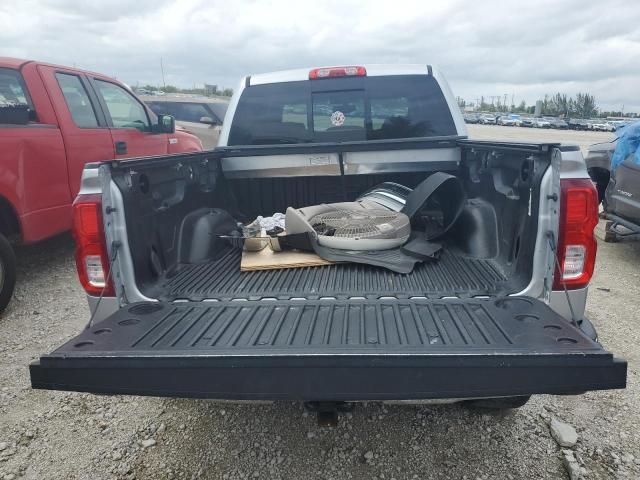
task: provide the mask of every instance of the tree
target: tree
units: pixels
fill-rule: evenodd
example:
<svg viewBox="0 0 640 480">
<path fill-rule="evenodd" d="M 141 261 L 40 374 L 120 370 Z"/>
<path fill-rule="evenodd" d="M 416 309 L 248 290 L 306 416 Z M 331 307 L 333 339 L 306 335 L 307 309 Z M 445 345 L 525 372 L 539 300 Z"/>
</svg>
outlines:
<svg viewBox="0 0 640 480">
<path fill-rule="evenodd" d="M 525 113 L 527 108 L 526 104 L 524 100 L 522 100 L 518 106 L 514 108 L 514 111 L 518 113 Z"/>
<path fill-rule="evenodd" d="M 575 111 L 576 115 L 582 118 L 590 118 L 597 115 L 598 110 L 596 106 L 596 102 L 594 96 L 587 93 L 577 93 L 575 101 Z"/>
<path fill-rule="evenodd" d="M 166 85 L 164 89 L 165 93 L 177 93 L 179 90 L 176 86 L 170 85 Z"/>
<path fill-rule="evenodd" d="M 550 99 L 549 106 L 549 113 L 554 115 L 565 116 L 565 117 L 569 115 L 569 100 L 566 94 L 557 93 Z"/>
<path fill-rule="evenodd" d="M 233 94 L 233 89 L 229 88 L 225 88 L 221 93 L 221 95 L 227 97 L 231 97 Z"/>
</svg>

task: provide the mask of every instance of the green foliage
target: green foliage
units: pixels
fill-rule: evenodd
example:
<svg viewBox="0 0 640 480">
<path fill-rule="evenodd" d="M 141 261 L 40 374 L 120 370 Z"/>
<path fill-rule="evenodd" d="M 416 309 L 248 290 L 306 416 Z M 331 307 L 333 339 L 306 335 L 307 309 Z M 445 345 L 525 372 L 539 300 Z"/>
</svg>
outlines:
<svg viewBox="0 0 640 480">
<path fill-rule="evenodd" d="M 566 94 L 558 92 L 552 96 L 545 94 L 542 100 L 542 114 L 546 115 L 563 117 L 590 118 L 598 115 L 598 110 L 595 97 L 587 93 L 578 93 L 575 97 L 570 97 Z M 506 105 L 500 101 L 500 97 L 490 97 L 492 100 L 491 104 L 485 101 L 485 97 L 481 97 L 477 110 L 492 112 L 509 110 L 515 113 L 520 113 L 535 114 L 535 105 L 528 106 L 524 100 L 517 105 Z M 466 102 L 462 99 L 458 98 L 459 105 L 463 106 Z M 496 103 L 493 102 L 497 99 Z"/>
<path fill-rule="evenodd" d="M 526 104 L 524 100 L 522 100 L 519 105 L 514 108 L 513 111 L 516 113 L 525 113 L 527 112 L 527 108 Z"/>
<path fill-rule="evenodd" d="M 565 117 L 591 118 L 597 115 L 598 110 L 596 105 L 596 101 L 594 96 L 587 93 L 578 93 L 575 98 L 569 97 L 565 94 L 557 93 L 551 97 L 545 94 L 542 107 L 542 114 Z"/>
<path fill-rule="evenodd" d="M 587 93 L 577 93 L 574 105 L 574 109 L 577 115 L 583 118 L 589 118 L 596 115 L 598 110 L 596 104 L 595 97 Z"/>
</svg>

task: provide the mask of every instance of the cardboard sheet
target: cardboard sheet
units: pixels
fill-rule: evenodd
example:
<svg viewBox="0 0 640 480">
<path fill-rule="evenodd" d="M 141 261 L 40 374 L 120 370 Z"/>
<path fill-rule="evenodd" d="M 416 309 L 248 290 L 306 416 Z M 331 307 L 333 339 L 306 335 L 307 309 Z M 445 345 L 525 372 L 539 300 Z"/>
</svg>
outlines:
<svg viewBox="0 0 640 480">
<path fill-rule="evenodd" d="M 331 265 L 334 263 L 323 259 L 314 253 L 294 250 L 275 252 L 268 246 L 257 252 L 253 252 L 243 251 L 241 261 L 241 271 L 269 270 L 274 269 L 297 268 L 315 266 Z"/>
</svg>

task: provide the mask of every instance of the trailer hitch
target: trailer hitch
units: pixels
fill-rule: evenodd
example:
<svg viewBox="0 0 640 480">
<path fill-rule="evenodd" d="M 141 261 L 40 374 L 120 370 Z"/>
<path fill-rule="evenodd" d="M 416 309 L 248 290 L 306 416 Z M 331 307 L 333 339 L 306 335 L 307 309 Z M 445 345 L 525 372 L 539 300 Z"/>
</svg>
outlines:
<svg viewBox="0 0 640 480">
<path fill-rule="evenodd" d="M 303 407 L 308 411 L 317 413 L 317 421 L 319 426 L 328 427 L 332 427 L 337 426 L 338 420 L 338 413 L 352 412 L 355 407 L 355 403 L 343 402 L 319 401 L 315 401 L 313 402 L 305 402 Z"/>
</svg>

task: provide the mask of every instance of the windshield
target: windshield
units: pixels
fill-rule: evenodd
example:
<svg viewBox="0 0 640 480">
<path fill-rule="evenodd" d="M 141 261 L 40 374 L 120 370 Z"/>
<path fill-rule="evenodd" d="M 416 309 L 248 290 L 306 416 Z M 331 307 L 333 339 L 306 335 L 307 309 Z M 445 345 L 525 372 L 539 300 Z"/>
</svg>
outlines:
<svg viewBox="0 0 640 480">
<path fill-rule="evenodd" d="M 230 129 L 228 145 L 257 145 L 355 141 L 456 135 L 456 128 L 444 95 L 433 77 L 425 75 L 404 75 L 398 76 L 365 77 L 310 81 L 287 82 L 252 86 L 244 90 L 240 98 Z"/>
</svg>

